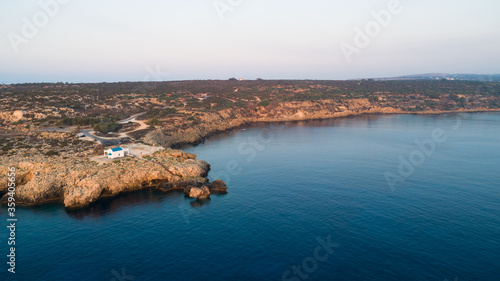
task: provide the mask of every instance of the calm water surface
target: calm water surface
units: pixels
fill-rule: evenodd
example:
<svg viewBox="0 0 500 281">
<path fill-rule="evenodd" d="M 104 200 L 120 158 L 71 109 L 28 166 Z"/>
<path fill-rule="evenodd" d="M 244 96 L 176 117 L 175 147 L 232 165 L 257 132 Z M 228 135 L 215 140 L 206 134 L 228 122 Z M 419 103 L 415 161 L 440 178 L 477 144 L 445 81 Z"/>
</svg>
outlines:
<svg viewBox="0 0 500 281">
<path fill-rule="evenodd" d="M 223 178 L 230 187 L 228 195 L 212 196 L 210 201 L 202 205 L 184 197 L 182 193 L 160 194 L 153 191 L 144 191 L 127 194 L 113 200 L 103 201 L 89 209 L 78 212 L 67 212 L 59 205 L 18 209 L 16 275 L 8 274 L 6 263 L 8 233 L 4 225 L 0 233 L 3 246 L 1 280 L 320 280 L 500 280 L 500 113 L 481 113 L 477 114 L 426 116 L 399 115 L 389 116 L 370 116 L 280 125 L 263 125 L 212 138 L 200 146 L 186 148 L 212 164 L 211 178 Z M 416 140 L 426 143 L 426 151 L 417 150 Z M 5 226 L 6 209 L 2 208 L 2 219 Z M 323 244 L 336 244 L 325 250 Z"/>
</svg>

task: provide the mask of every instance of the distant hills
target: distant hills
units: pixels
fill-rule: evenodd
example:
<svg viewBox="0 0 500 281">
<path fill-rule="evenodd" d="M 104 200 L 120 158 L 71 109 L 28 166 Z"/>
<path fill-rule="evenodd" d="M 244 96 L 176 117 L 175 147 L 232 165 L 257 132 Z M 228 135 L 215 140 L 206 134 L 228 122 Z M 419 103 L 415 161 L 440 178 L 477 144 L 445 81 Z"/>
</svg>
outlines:
<svg viewBox="0 0 500 281">
<path fill-rule="evenodd" d="M 408 75 L 396 77 L 384 78 L 373 78 L 374 80 L 379 81 L 405 80 L 451 80 L 474 81 L 500 81 L 500 74 L 493 74 L 489 75 L 481 74 L 458 74 L 436 73 L 430 73 L 426 74 L 422 74 Z"/>
</svg>

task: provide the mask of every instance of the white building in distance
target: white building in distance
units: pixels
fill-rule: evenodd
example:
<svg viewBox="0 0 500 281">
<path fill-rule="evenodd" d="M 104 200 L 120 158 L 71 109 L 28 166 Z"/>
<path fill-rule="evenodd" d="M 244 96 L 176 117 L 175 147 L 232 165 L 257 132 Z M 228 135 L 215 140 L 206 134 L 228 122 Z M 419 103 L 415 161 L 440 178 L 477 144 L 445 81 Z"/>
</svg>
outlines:
<svg viewBox="0 0 500 281">
<path fill-rule="evenodd" d="M 129 151 L 128 149 L 124 149 L 121 147 L 116 147 L 118 148 L 113 148 L 106 150 L 104 150 L 104 156 L 105 156 L 109 159 L 113 159 L 127 156 L 128 154 L 129 156 Z"/>
</svg>

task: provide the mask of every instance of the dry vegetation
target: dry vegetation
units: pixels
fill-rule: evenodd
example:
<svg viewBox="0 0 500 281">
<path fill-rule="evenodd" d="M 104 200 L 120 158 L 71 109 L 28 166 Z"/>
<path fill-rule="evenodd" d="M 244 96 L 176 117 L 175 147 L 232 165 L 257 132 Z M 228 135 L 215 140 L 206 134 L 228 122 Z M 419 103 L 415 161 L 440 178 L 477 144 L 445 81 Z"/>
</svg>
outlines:
<svg viewBox="0 0 500 281">
<path fill-rule="evenodd" d="M 272 119 L 281 120 L 279 114 L 295 114 L 305 102 L 313 102 L 309 106 L 311 111 L 315 105 L 319 110 L 344 111 L 352 108 L 352 102 L 362 100 L 370 102 L 363 109 L 378 108 L 392 108 L 399 112 L 407 112 L 496 110 L 500 108 L 500 82 L 448 81 L 438 80 L 388 81 L 361 80 L 357 81 L 289 81 L 271 80 L 239 81 L 231 79 L 227 81 L 195 81 L 134 83 L 130 82 L 89 84 L 40 83 L 9 85 L 0 86 L 0 133 L 12 133 L 27 132 L 42 128 L 76 126 L 83 128 L 93 128 L 105 134 L 111 131 L 127 132 L 137 128 L 137 124 L 119 125 L 115 123 L 136 113 L 147 112 L 139 117 L 148 124 L 149 128 L 131 133 L 130 136 L 138 140 L 143 138 L 148 133 L 160 128 L 170 139 L 180 132 L 192 131 L 193 134 L 206 135 L 225 128 L 209 128 L 210 123 L 225 122 L 236 126 L 259 119 Z M 23 142 L 19 141 L 19 148 L 33 146 L 36 141 L 28 140 Z M 0 149 L 7 151 L 15 145 L 3 140 Z"/>
</svg>

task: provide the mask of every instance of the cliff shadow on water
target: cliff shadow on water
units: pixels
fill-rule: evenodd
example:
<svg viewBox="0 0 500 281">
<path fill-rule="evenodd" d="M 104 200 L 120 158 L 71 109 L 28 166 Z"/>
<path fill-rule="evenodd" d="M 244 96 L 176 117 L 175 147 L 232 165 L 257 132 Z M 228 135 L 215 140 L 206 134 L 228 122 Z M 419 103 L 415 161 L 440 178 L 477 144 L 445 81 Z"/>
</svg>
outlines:
<svg viewBox="0 0 500 281">
<path fill-rule="evenodd" d="M 115 197 L 102 198 L 90 205 L 86 207 L 78 209 L 67 209 L 61 205 L 59 206 L 65 210 L 66 214 L 75 219 L 80 220 L 87 218 L 97 218 L 119 213 L 128 209 L 131 207 L 141 205 L 158 206 L 164 203 L 175 205 L 179 203 L 186 207 L 187 201 L 189 201 L 190 206 L 194 208 L 199 208 L 210 203 L 210 197 L 203 199 L 191 198 L 182 191 L 176 190 L 170 191 L 166 193 L 153 189 L 144 189 L 142 190 L 134 191 L 121 194 Z"/>
<path fill-rule="evenodd" d="M 150 205 L 160 204 L 166 200 L 174 200 L 185 197 L 182 191 L 174 191 L 167 193 L 160 192 L 153 189 L 144 189 L 142 190 L 134 191 L 123 193 L 115 197 L 102 198 L 90 205 L 86 207 L 78 209 L 65 209 L 65 212 L 71 217 L 77 219 L 83 219 L 87 217 L 95 218 L 118 213 L 132 206 L 143 205 L 149 204 Z"/>
<path fill-rule="evenodd" d="M 209 198 L 203 200 L 194 198 L 189 198 L 183 191 L 177 190 L 166 192 L 159 191 L 152 188 L 126 192 L 114 197 L 106 197 L 100 199 L 86 207 L 75 209 L 71 209 L 65 208 L 64 204 L 57 202 L 48 203 L 41 205 L 30 206 L 18 205 L 23 210 L 49 216 L 59 212 L 64 211 L 70 217 L 77 220 L 82 220 L 88 218 L 99 218 L 122 212 L 134 206 L 147 205 L 152 206 L 156 205 L 158 206 L 164 203 L 175 205 L 180 204 L 189 208 L 199 208 L 209 204 L 211 199 Z M 2 209 L 8 207 L 2 205 Z"/>
</svg>

